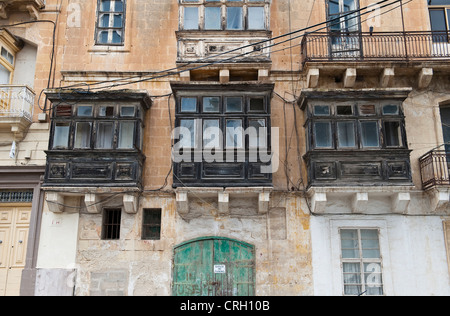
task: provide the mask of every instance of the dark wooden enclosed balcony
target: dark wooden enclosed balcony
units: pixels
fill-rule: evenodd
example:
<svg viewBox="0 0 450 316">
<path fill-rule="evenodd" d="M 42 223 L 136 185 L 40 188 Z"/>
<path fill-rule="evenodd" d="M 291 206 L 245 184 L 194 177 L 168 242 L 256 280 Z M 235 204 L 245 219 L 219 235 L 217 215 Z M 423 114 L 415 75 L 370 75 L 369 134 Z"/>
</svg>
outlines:
<svg viewBox="0 0 450 316">
<path fill-rule="evenodd" d="M 429 60 L 450 59 L 450 36 L 449 32 L 443 32 L 430 31 L 426 32 L 374 32 L 368 33 L 364 32 L 348 33 L 315 33 L 304 35 L 301 45 L 303 63 L 310 62 L 357 61 L 392 61 Z"/>
<path fill-rule="evenodd" d="M 450 186 L 450 152 L 443 149 L 437 149 L 429 152 L 424 155 L 419 159 L 422 181 L 422 185 L 424 190 L 444 186 Z"/>
</svg>

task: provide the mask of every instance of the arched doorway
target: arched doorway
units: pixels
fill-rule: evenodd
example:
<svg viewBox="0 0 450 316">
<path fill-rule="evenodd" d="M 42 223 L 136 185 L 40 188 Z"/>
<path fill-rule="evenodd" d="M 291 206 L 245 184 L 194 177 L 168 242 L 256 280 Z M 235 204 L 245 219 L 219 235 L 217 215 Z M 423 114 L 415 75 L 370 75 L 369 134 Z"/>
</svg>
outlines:
<svg viewBox="0 0 450 316">
<path fill-rule="evenodd" d="M 197 239 L 185 242 L 179 245 L 174 248 L 173 283 L 173 296 L 255 296 L 255 263 L 254 246 L 240 241 L 222 237 L 203 237 Z"/>
</svg>

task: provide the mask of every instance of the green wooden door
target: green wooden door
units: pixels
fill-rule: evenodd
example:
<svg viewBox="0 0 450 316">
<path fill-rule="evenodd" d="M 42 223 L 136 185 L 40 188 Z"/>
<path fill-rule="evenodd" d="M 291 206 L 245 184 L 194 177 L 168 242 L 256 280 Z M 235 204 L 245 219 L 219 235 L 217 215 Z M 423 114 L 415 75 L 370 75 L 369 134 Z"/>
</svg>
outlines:
<svg viewBox="0 0 450 316">
<path fill-rule="evenodd" d="M 183 243 L 175 247 L 174 256 L 173 279 L 173 296 L 254 296 L 255 289 L 254 274 L 254 248 L 252 245 L 231 239 L 219 237 L 205 237 Z"/>
</svg>

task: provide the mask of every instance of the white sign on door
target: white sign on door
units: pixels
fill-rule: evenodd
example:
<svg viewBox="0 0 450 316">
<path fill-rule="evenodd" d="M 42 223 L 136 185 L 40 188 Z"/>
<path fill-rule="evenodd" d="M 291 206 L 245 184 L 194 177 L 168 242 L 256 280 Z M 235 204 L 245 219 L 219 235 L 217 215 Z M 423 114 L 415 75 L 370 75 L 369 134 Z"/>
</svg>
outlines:
<svg viewBox="0 0 450 316">
<path fill-rule="evenodd" d="M 226 266 L 224 265 L 214 265 L 214 273 L 217 274 L 225 274 L 226 272 Z"/>
</svg>

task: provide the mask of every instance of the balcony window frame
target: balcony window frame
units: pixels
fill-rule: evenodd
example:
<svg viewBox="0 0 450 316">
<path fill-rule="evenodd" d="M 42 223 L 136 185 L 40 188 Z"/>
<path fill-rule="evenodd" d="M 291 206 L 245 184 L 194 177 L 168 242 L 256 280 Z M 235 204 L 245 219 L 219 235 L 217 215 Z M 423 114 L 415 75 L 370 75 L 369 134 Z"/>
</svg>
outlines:
<svg viewBox="0 0 450 316">
<path fill-rule="evenodd" d="M 180 127 L 183 120 L 194 120 L 194 137 L 193 142 L 194 146 L 184 146 L 184 148 L 198 150 L 202 149 L 200 145 L 205 144 L 203 132 L 204 126 L 204 122 L 210 120 L 219 120 L 219 127 L 223 133 L 222 138 L 219 145 L 220 149 L 224 151 L 229 148 L 248 151 L 252 149 L 251 141 L 242 135 L 241 142 L 244 146 L 233 146 L 229 147 L 227 144 L 227 133 L 226 131 L 227 121 L 234 120 L 241 120 L 243 131 L 247 128 L 252 120 L 265 120 L 268 131 L 265 141 L 266 146 L 264 148 L 270 147 L 270 102 L 264 93 L 243 93 L 211 92 L 206 92 L 196 97 L 192 95 L 180 95 L 177 100 L 176 115 L 176 127 Z M 227 111 L 227 99 L 242 97 L 242 111 Z M 204 107 L 206 98 L 219 98 L 219 104 L 218 111 L 205 111 Z M 183 111 L 182 108 L 183 99 L 196 98 L 197 100 L 196 111 Z M 260 111 L 251 110 L 250 104 L 252 99 L 264 99 L 264 105 Z"/>
<path fill-rule="evenodd" d="M 430 30 L 433 32 L 439 32 L 446 33 L 448 34 L 437 35 L 433 36 L 433 42 L 436 43 L 449 43 L 450 41 L 450 36 L 449 38 L 448 33 L 450 30 L 450 1 L 446 1 L 449 3 L 445 4 L 428 4 L 429 17 L 430 21 Z M 441 11 L 444 15 L 445 30 L 434 29 L 433 28 L 433 21 L 431 12 L 433 11 Z"/>
<path fill-rule="evenodd" d="M 405 121 L 401 103 L 397 101 L 371 101 L 345 102 L 314 101 L 309 104 L 307 118 L 305 125 L 305 129 L 307 130 L 308 150 L 321 150 L 344 151 L 352 150 L 356 151 L 365 150 L 383 150 L 391 148 L 407 149 Z M 339 122 L 354 122 L 355 136 L 355 146 L 346 147 L 339 144 Z M 377 137 L 378 146 L 365 145 L 363 137 L 363 124 L 376 121 L 377 127 Z M 329 123 L 331 128 L 331 134 L 329 140 L 330 146 L 318 146 L 317 135 L 315 128 L 316 123 Z M 388 122 L 394 122 L 399 124 L 399 145 L 389 146 L 387 143 L 387 131 L 384 124 Z M 342 106 L 348 106 L 352 105 L 352 114 L 346 115 L 339 115 L 337 111 L 337 107 Z M 383 107 L 393 105 L 398 107 L 398 114 L 383 114 Z M 373 114 L 362 113 L 361 106 L 370 106 L 374 104 L 375 110 Z M 329 114 L 317 114 L 316 107 L 320 107 L 329 106 Z"/>
<path fill-rule="evenodd" d="M 272 174 L 266 170 L 272 164 L 271 131 L 271 102 L 274 84 L 265 84 L 243 85 L 239 84 L 213 85 L 193 85 L 172 83 L 172 90 L 174 91 L 176 104 L 175 127 L 179 127 L 181 120 L 186 119 L 193 120 L 196 128 L 195 141 L 195 146 L 188 146 L 184 148 L 179 143 L 184 131 L 180 131 L 180 135 L 174 135 L 174 145 L 173 149 L 176 156 L 174 160 L 174 187 L 186 185 L 196 187 L 214 187 L 218 186 L 237 187 L 272 186 Z M 226 125 L 228 120 L 241 120 L 243 130 L 241 135 L 238 130 L 229 130 L 234 140 L 243 137 L 237 143 L 244 146 L 227 147 L 227 136 Z M 210 112 L 203 111 L 204 100 L 209 97 L 219 97 L 218 111 Z M 186 113 L 182 111 L 182 98 L 197 98 L 196 106 L 185 107 Z M 255 132 L 246 129 L 250 125 L 257 126 L 266 125 L 266 132 L 263 136 L 259 129 Z M 212 131 L 203 135 L 204 127 L 217 125 L 221 128 L 219 134 Z M 257 102 L 251 106 L 251 99 L 264 100 Z M 219 139 L 207 135 L 218 135 Z M 256 144 L 261 144 L 261 148 L 255 148 Z M 242 99 L 239 105 L 238 98 Z"/>
<path fill-rule="evenodd" d="M 270 13 L 269 7 L 270 7 L 271 0 L 233 0 L 179 0 L 180 9 L 179 30 L 182 31 L 260 31 L 266 31 L 270 29 L 270 23 L 269 19 Z M 249 8 L 263 8 L 264 15 L 263 20 L 263 27 L 251 27 L 250 12 Z M 242 27 L 236 28 L 230 26 L 228 18 L 229 14 L 229 8 L 241 8 L 242 15 L 241 24 Z M 207 8 L 219 8 L 216 10 L 220 11 L 220 15 L 219 24 L 208 28 L 206 24 L 206 16 L 211 10 Z M 197 8 L 196 12 L 191 13 L 197 16 L 198 22 L 196 28 L 193 21 L 193 27 L 185 27 L 186 8 L 194 9 Z"/>
<path fill-rule="evenodd" d="M 142 151 L 142 145 L 143 130 L 142 123 L 142 114 L 136 105 L 116 104 L 100 102 L 101 103 L 83 103 L 72 105 L 64 105 L 66 104 L 57 105 L 52 114 L 52 129 L 49 146 L 50 150 L 70 150 L 79 151 L 83 150 L 104 151 L 116 151 L 133 150 Z M 104 123 L 113 123 L 113 133 L 112 148 L 107 148 L 98 145 L 99 126 Z M 120 127 L 122 123 L 130 123 L 134 123 L 134 133 L 132 137 L 132 146 L 122 148 L 119 146 L 120 138 Z M 77 140 L 77 124 L 90 124 L 90 130 L 87 142 L 89 146 L 76 146 Z M 69 126 L 67 146 L 54 146 L 55 138 L 58 125 L 63 126 Z M 134 116 L 121 116 L 120 114 L 122 107 L 135 107 Z M 80 115 L 78 110 L 82 107 L 92 107 L 92 115 Z M 103 116 L 101 112 L 102 107 L 114 108 L 113 115 Z"/>
</svg>

